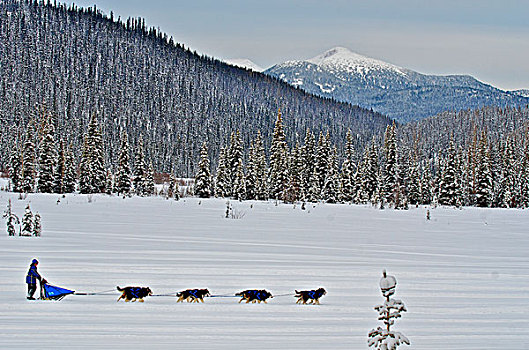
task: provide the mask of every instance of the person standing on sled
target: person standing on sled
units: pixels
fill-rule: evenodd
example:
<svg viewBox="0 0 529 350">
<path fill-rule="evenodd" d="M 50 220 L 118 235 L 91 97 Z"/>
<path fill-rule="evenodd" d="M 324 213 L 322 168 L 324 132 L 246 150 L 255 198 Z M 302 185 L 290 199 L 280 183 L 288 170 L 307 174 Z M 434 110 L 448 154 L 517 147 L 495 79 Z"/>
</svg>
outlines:
<svg viewBox="0 0 529 350">
<path fill-rule="evenodd" d="M 27 274 L 26 278 L 26 282 L 28 286 L 28 294 L 27 299 L 30 300 L 36 300 L 33 296 L 36 291 L 37 287 L 36 281 L 39 280 L 40 283 L 42 288 L 42 285 L 48 283 L 45 279 L 41 277 L 37 270 L 38 260 L 34 259 L 33 259 Z"/>
</svg>

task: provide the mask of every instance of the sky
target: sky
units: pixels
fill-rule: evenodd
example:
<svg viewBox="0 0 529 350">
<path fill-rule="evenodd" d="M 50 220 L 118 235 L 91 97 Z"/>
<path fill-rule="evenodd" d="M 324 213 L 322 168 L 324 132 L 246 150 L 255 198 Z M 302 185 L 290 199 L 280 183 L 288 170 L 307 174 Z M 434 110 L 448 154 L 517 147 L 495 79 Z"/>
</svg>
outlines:
<svg viewBox="0 0 529 350">
<path fill-rule="evenodd" d="M 75 0 L 76 5 L 86 7 L 95 5 L 106 13 L 113 10 L 115 17 L 144 17 L 147 25 L 157 27 L 191 49 L 220 59 L 246 58 L 265 68 L 284 61 L 311 58 L 333 47 L 342 46 L 358 53 L 427 74 L 469 74 L 482 81 L 507 90 L 529 88 L 529 1 L 523 0 L 327 0 L 269 0 L 265 1 L 243 0 L 148 0 Z"/>
</svg>

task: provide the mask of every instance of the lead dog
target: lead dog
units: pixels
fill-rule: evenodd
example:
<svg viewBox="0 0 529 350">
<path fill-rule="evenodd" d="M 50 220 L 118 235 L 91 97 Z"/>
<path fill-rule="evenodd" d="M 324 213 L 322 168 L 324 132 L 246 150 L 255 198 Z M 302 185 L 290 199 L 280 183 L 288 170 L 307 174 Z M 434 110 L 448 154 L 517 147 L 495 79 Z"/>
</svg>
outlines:
<svg viewBox="0 0 529 350">
<path fill-rule="evenodd" d="M 135 301 L 144 302 L 143 298 L 153 295 L 152 290 L 148 287 L 130 287 L 121 288 L 117 285 L 117 290 L 121 292 L 122 292 L 122 294 L 118 299 L 117 301 L 124 299 L 126 303 L 130 301 L 134 302 Z"/>
</svg>

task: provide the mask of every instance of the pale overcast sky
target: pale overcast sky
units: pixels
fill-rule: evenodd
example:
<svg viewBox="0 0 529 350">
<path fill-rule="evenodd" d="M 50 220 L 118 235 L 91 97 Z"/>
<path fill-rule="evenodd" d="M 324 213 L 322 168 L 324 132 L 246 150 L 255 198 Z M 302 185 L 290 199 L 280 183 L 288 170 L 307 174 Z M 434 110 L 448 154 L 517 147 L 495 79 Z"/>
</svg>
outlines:
<svg viewBox="0 0 529 350">
<path fill-rule="evenodd" d="M 309 58 L 335 46 L 344 46 L 355 52 L 428 74 L 469 74 L 483 81 L 504 89 L 529 88 L 529 0 L 340 0 L 273 0 L 263 1 L 241 0 L 190 0 L 186 1 L 140 0 L 83 0 L 74 2 L 79 6 L 87 7 L 95 4 L 107 14 L 111 9 L 117 17 L 142 16 L 148 25 L 158 27 L 186 46 L 201 53 L 223 59 L 234 58 L 247 58 L 265 68 L 287 60 Z"/>
</svg>

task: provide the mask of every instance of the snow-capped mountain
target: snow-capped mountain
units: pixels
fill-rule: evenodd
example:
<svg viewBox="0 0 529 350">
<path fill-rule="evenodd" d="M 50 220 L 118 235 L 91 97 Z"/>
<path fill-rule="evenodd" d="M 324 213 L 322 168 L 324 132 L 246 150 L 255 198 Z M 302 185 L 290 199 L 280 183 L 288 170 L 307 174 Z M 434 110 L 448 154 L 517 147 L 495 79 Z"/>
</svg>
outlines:
<svg viewBox="0 0 529 350">
<path fill-rule="evenodd" d="M 510 92 L 516 95 L 524 97 L 529 97 L 529 89 L 520 89 L 518 90 L 511 90 Z"/>
<path fill-rule="evenodd" d="M 256 72 L 261 72 L 265 69 L 261 67 L 252 61 L 248 59 L 241 58 L 237 58 L 235 59 L 230 59 L 224 60 L 225 63 L 238 67 L 243 68 L 250 69 Z"/>
<path fill-rule="evenodd" d="M 299 61 L 289 61 L 274 66 L 266 70 L 265 73 L 279 78 L 308 92 L 373 109 L 402 122 L 424 118 L 448 110 L 460 110 L 490 105 L 501 106 L 515 106 L 529 103 L 529 97 L 504 91 L 483 83 L 468 75 L 450 75 L 446 76 L 426 75 L 382 61 L 360 55 L 342 47 L 336 47 L 310 59 Z"/>
</svg>

